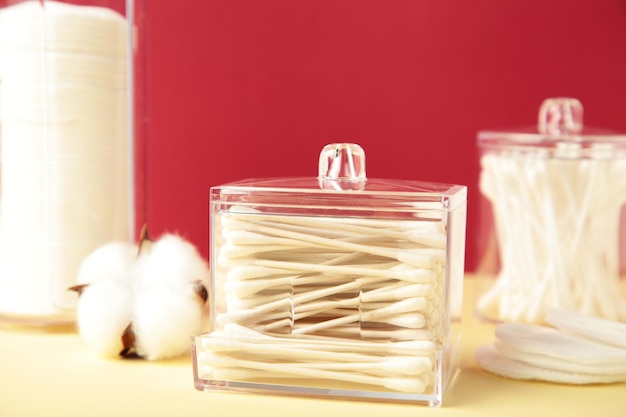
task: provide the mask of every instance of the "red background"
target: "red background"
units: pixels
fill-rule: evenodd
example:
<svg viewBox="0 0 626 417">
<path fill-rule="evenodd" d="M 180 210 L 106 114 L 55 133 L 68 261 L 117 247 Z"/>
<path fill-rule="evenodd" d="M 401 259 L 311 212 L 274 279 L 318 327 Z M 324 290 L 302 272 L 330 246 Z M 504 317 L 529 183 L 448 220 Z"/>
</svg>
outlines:
<svg viewBox="0 0 626 417">
<path fill-rule="evenodd" d="M 479 230 L 478 168 L 475 141 L 478 129 L 535 125 L 540 102 L 546 97 L 567 96 L 579 98 L 585 107 L 585 124 L 626 131 L 626 0 L 567 1 L 435 0 L 195 0 L 170 2 L 153 0 L 146 5 L 145 37 L 147 70 L 140 82 L 145 82 L 147 105 L 147 220 L 154 236 L 166 231 L 178 232 L 196 244 L 204 255 L 208 254 L 208 187 L 249 177 L 316 176 L 318 153 L 327 142 L 357 142 L 366 150 L 368 177 L 408 179 L 463 184 L 469 187 L 466 269 L 473 270 L 477 262 Z"/>
</svg>

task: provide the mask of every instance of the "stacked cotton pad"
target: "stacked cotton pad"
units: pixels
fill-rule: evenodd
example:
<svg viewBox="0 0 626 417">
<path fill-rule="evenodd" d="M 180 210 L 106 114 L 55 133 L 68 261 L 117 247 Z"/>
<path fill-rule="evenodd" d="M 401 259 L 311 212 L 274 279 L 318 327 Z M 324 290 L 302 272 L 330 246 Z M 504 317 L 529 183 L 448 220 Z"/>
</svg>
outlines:
<svg viewBox="0 0 626 417">
<path fill-rule="evenodd" d="M 540 380 L 559 383 L 574 384 L 612 383 L 626 381 L 626 324 L 567 311 L 549 309 L 545 319 L 552 327 L 518 323 L 507 323 L 499 325 L 496 329 L 496 340 L 494 344 L 481 347 L 476 351 L 476 358 L 481 367 L 493 373 L 516 379 L 527 380 Z"/>
<path fill-rule="evenodd" d="M 48 315 L 75 304 L 74 297 L 66 291 L 74 281 L 80 262 L 96 247 L 108 241 L 128 239 L 128 105 L 127 56 L 128 30 L 125 18 L 112 10 L 100 7 L 70 5 L 52 1 L 26 1 L 0 10 L 0 138 L 2 147 L 0 181 L 0 312 L 21 315 Z"/>
</svg>

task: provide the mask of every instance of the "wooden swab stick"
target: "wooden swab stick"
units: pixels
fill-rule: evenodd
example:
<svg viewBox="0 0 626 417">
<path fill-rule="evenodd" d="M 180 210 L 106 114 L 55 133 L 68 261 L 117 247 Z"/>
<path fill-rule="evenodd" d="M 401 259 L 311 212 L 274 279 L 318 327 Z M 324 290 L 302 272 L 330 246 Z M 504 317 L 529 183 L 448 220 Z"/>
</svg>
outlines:
<svg viewBox="0 0 626 417">
<path fill-rule="evenodd" d="M 307 376 L 291 375 L 287 375 L 283 372 L 271 371 L 267 371 L 259 372 L 258 370 L 234 367 L 222 368 L 199 364 L 198 366 L 202 371 L 200 377 L 204 379 L 210 379 L 218 381 L 242 381 L 272 379 L 283 379 L 287 378 L 291 379 L 300 378 L 304 378 L 308 379 L 311 378 Z"/>
<path fill-rule="evenodd" d="M 361 363 L 357 362 L 351 363 L 340 362 L 334 363 L 322 363 L 304 362 L 298 363 L 298 366 L 311 369 L 323 369 L 337 371 L 352 371 L 361 372 L 376 371 L 388 374 L 397 374 L 411 376 L 416 376 L 432 370 L 433 363 L 430 357 L 424 356 L 413 356 L 409 357 L 392 357 L 386 358 L 378 362 L 365 362 Z"/>
<path fill-rule="evenodd" d="M 400 301 L 383 308 L 362 313 L 353 314 L 349 316 L 339 317 L 335 319 L 328 320 L 298 328 L 293 328 L 292 333 L 296 334 L 309 333 L 334 327 L 339 325 L 353 323 L 357 321 L 367 321 L 371 319 L 390 316 L 400 313 L 409 312 L 415 312 L 419 311 L 427 306 L 427 300 L 421 296 Z"/>
<path fill-rule="evenodd" d="M 410 284 L 403 283 L 397 288 L 383 287 L 378 290 L 374 290 L 369 292 L 364 292 L 360 297 L 361 302 L 369 302 L 393 300 L 398 300 L 406 298 L 421 297 L 431 298 L 434 294 L 434 289 L 432 284 Z"/>
<path fill-rule="evenodd" d="M 366 328 L 357 327 L 352 325 L 343 327 L 334 327 L 328 330 L 313 334 L 297 334 L 298 338 L 306 336 L 326 338 L 332 340 L 337 340 L 340 338 L 345 338 L 348 340 L 375 340 L 403 342 L 420 341 L 428 341 L 436 339 L 436 333 L 432 328 L 410 329 L 405 328 L 401 329 L 394 328 L 389 330 L 370 330 Z"/>
<path fill-rule="evenodd" d="M 359 289 L 362 284 L 377 279 L 374 278 L 354 280 L 340 285 L 329 287 L 325 287 L 294 296 L 292 299 L 286 298 L 271 302 L 270 303 L 246 310 L 231 311 L 217 315 L 217 321 L 222 325 L 232 322 L 239 322 L 253 317 L 257 319 L 257 322 L 264 321 L 263 314 L 279 308 L 291 307 L 294 304 L 298 305 L 309 301 L 319 299 L 334 294 Z"/>
<path fill-rule="evenodd" d="M 292 255 L 296 253 L 300 256 L 305 256 L 307 249 L 302 247 L 298 247 L 283 245 L 274 245 L 270 244 L 266 245 L 248 245 L 246 246 L 227 243 L 220 248 L 220 254 L 229 258 L 241 257 L 254 255 L 262 253 L 273 252 L 279 252 L 284 253 L 289 251 Z"/>
<path fill-rule="evenodd" d="M 413 313 L 405 315 L 370 319 L 367 321 L 373 322 L 377 322 L 384 323 L 390 325 L 412 329 L 418 329 L 423 328 L 426 324 L 426 320 L 423 314 L 418 314 Z"/>
<path fill-rule="evenodd" d="M 229 323 L 238 322 L 242 322 L 251 318 L 254 318 L 256 322 L 264 321 L 263 316 L 267 313 L 279 309 L 288 309 L 292 307 L 292 301 L 288 298 L 282 298 L 277 300 L 255 308 L 246 310 L 239 310 L 231 311 L 217 315 L 216 320 L 221 326 L 223 326 Z"/>
<path fill-rule="evenodd" d="M 211 337 L 202 342 L 204 348 L 214 352 L 230 352 L 228 353 L 242 352 L 247 355 L 262 356 L 282 360 L 286 359 L 302 361 L 327 361 L 334 362 L 338 361 L 347 362 L 377 362 L 381 360 L 379 356 L 348 352 L 340 352 L 324 350 L 321 346 L 314 346 L 310 349 L 300 348 L 298 344 L 276 344 L 264 342 L 260 343 L 243 342 L 237 339 L 221 338 L 215 338 Z"/>
<path fill-rule="evenodd" d="M 411 356 L 409 357 L 390 357 L 374 362 L 310 362 L 306 361 L 292 362 L 281 362 L 280 366 L 296 366 L 311 369 L 320 369 L 336 371 L 361 372 L 366 373 L 371 371 L 388 375 L 418 376 L 433 370 L 433 363 L 431 358 L 426 356 Z M 213 353 L 208 355 L 200 354 L 203 363 L 211 364 L 216 357 Z M 221 356 L 217 362 L 219 364 L 225 363 L 226 355 L 219 355 Z"/>
<path fill-rule="evenodd" d="M 240 298 L 226 293 L 226 301 L 227 311 L 244 310 L 249 309 L 274 301 L 285 298 L 291 297 L 291 293 L 287 291 L 283 292 L 279 292 L 275 294 L 259 296 L 255 296 L 246 298 Z"/>
<path fill-rule="evenodd" d="M 228 272 L 226 276 L 226 281 L 250 279 L 265 277 L 269 276 L 274 277 L 282 275 L 294 275 L 294 271 L 291 269 L 286 269 L 272 268 L 247 264 L 244 262 L 239 263 L 241 264 L 229 265 L 233 267 Z M 232 263 L 229 258 L 219 256 L 218 262 L 222 267 Z"/>
<path fill-rule="evenodd" d="M 318 276 L 303 276 L 305 277 L 295 276 L 274 278 L 247 280 L 240 281 L 228 280 L 224 285 L 225 290 L 230 294 L 243 298 L 271 288 L 285 286 L 290 286 L 294 287 L 309 284 L 331 284 L 335 282 L 335 276 L 327 275 L 322 277 Z M 338 277 L 340 282 L 345 281 L 346 278 Z"/>
<path fill-rule="evenodd" d="M 350 340 L 351 342 L 358 341 L 363 343 L 374 340 L 381 340 L 384 342 L 373 342 L 377 344 L 386 343 L 402 344 L 403 343 L 419 343 L 426 342 L 432 344 L 435 337 L 435 333 L 432 328 L 409 329 L 373 330 L 352 326 L 346 327 L 338 327 L 332 328 L 333 335 L 319 333 L 315 334 L 300 334 L 296 335 L 286 334 L 281 336 L 288 338 L 292 337 L 298 340 L 306 339 L 333 342 Z"/>
</svg>

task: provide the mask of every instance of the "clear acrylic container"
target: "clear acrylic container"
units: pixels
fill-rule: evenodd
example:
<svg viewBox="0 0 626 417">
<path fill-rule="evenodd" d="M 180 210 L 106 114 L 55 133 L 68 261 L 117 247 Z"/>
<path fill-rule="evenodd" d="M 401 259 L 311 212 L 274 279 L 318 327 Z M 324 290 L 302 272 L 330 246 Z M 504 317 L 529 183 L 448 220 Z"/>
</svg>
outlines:
<svg viewBox="0 0 626 417">
<path fill-rule="evenodd" d="M 624 268 L 623 222 L 626 197 L 626 135 L 583 126 L 583 106 L 578 100 L 570 98 L 546 99 L 539 110 L 538 127 L 518 130 L 478 132 L 478 143 L 481 153 L 480 190 L 485 199 L 481 210 L 486 223 L 481 226 L 480 236 L 485 237 L 483 257 L 478 270 L 488 285 L 478 301 L 477 310 L 482 317 L 498 321 L 513 321 L 543 323 L 546 309 L 559 308 L 613 320 L 626 321 L 626 298 L 620 278 Z"/>
<path fill-rule="evenodd" d="M 194 338 L 194 379 L 198 390 L 221 390 L 422 403 L 439 407 L 445 390 L 459 367 L 460 337 L 459 333 L 463 283 L 466 217 L 466 187 L 422 182 L 368 179 L 365 174 L 365 155 L 360 146 L 352 144 L 331 144 L 321 151 L 318 178 L 285 178 L 245 180 L 211 188 L 210 196 L 212 285 L 211 290 L 211 331 Z"/>
<path fill-rule="evenodd" d="M 75 319 L 76 294 L 67 290 L 75 281 L 80 263 L 95 248 L 110 241 L 133 239 L 143 220 L 144 206 L 144 83 L 135 81 L 134 73 L 144 73 L 144 53 L 139 51 L 143 41 L 143 6 L 131 0 L 77 0 L 69 1 L 31 0 L 0 0 L 0 323 L 42 326 L 72 324 Z"/>
</svg>

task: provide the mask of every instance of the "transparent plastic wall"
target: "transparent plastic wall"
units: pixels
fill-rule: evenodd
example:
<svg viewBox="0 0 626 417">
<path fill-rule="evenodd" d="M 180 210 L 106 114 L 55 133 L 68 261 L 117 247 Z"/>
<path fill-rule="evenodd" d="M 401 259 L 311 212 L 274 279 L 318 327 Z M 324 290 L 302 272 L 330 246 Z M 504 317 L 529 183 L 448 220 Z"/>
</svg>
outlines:
<svg viewBox="0 0 626 417">
<path fill-rule="evenodd" d="M 331 144 L 321 151 L 319 177 L 242 181 L 211 188 L 211 332 L 195 337 L 194 370 L 196 388 L 203 390 L 224 389 L 236 391 L 409 402 L 440 406 L 446 389 L 458 370 L 466 219 L 466 187 L 422 182 L 367 179 L 363 149 L 353 144 Z"/>
<path fill-rule="evenodd" d="M 75 283 L 79 266 L 87 255 L 105 242 L 133 240 L 145 214 L 144 96 L 145 90 L 142 75 L 145 71 L 142 33 L 144 17 L 143 6 L 130 0 L 36 1 L 0 0 L 0 322 L 33 325 L 61 325 L 73 323 L 77 295 L 67 289 Z"/>
</svg>

